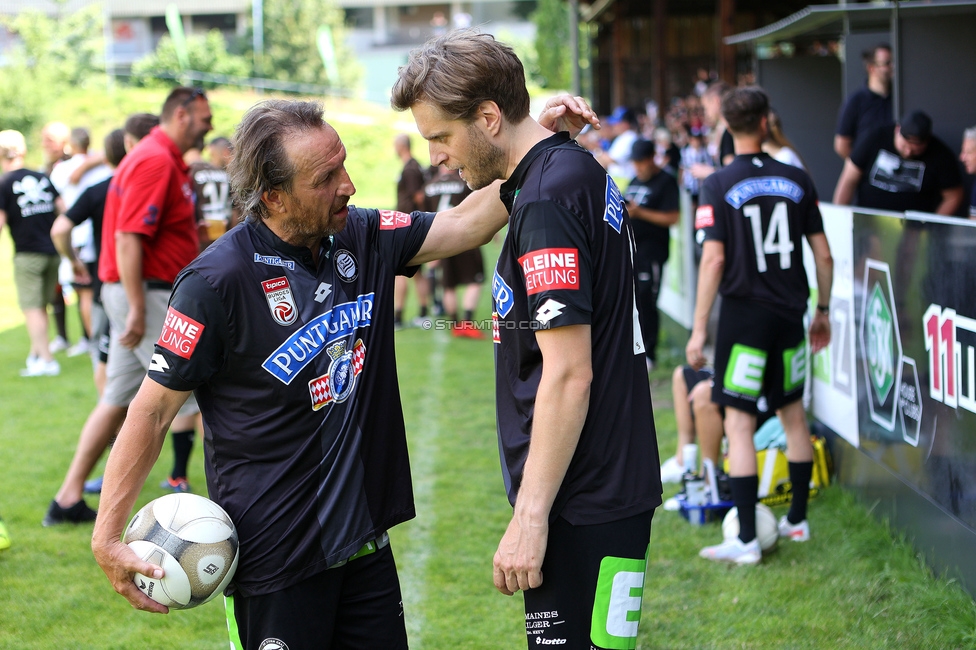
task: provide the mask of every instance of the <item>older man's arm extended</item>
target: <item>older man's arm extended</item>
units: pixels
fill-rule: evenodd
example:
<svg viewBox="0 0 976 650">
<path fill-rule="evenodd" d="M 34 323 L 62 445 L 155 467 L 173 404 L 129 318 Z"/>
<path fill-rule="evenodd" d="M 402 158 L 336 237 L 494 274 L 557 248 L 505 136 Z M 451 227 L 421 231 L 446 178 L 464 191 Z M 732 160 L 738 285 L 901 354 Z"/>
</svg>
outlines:
<svg viewBox="0 0 976 650">
<path fill-rule="evenodd" d="M 550 510 L 575 452 L 588 411 L 590 386 L 592 380 L 591 327 L 583 324 L 536 331 L 536 338 L 543 358 L 542 372 L 535 403 L 530 445 L 512 518 L 494 556 L 494 585 L 504 594 L 511 595 L 517 591 L 541 586 L 543 579 L 541 569 L 547 548 Z"/>
<path fill-rule="evenodd" d="M 168 608 L 152 600 L 138 589 L 132 580 L 136 572 L 158 578 L 163 576 L 161 567 L 143 561 L 126 545 L 121 542 L 121 536 L 134 504 L 145 481 L 158 456 L 170 423 L 191 393 L 171 390 L 146 377 L 129 408 L 126 419 L 117 437 L 107 463 L 97 517 L 92 538 L 92 548 L 96 560 L 108 577 L 116 591 L 122 595 L 137 609 L 167 614 Z"/>
</svg>

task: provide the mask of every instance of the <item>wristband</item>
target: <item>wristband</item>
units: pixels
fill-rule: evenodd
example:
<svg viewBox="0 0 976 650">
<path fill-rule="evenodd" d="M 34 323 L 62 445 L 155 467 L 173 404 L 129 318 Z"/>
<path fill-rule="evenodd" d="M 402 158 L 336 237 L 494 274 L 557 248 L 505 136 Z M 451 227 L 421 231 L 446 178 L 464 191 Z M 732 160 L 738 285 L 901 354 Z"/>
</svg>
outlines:
<svg viewBox="0 0 976 650">
<path fill-rule="evenodd" d="M 829 305 L 820 305 L 818 304 L 816 308 L 818 312 L 825 315 L 829 314 Z"/>
</svg>

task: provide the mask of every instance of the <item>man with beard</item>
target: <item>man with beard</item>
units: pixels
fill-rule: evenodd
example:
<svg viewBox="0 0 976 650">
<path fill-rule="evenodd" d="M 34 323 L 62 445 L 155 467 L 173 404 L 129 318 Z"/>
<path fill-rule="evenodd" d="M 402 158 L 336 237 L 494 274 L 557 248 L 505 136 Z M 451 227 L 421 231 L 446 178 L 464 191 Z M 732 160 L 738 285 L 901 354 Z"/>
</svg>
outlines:
<svg viewBox="0 0 976 650">
<path fill-rule="evenodd" d="M 429 142 L 431 163 L 457 169 L 473 190 L 504 178 L 500 194 L 511 217 L 493 279 L 496 364 L 497 419 L 504 478 L 514 513 L 494 558 L 494 585 L 506 596 L 523 589 L 527 643 L 590 649 L 631 647 L 636 641 L 652 514 L 661 501 L 659 463 L 635 288 L 631 225 L 619 189 L 593 156 L 565 133 L 552 134 L 528 116 L 529 100 L 522 64 L 511 48 L 473 30 L 456 30 L 412 52 L 393 89 L 392 106 L 399 110 L 411 110 L 421 135 Z"/>
<path fill-rule="evenodd" d="M 148 375 L 121 430 L 106 469 L 101 511 L 92 540 L 94 554 L 115 588 L 138 609 L 167 612 L 132 583 L 136 572 L 157 580 L 163 569 L 140 559 L 119 540 L 126 520 L 161 446 L 167 425 L 194 390 L 203 412 L 210 495 L 234 520 L 241 541 L 239 566 L 228 591 L 228 619 L 235 647 L 350 648 L 406 648 L 401 595 L 387 529 L 415 516 L 394 357 L 393 292 L 394 273 L 411 274 L 421 264 L 485 243 L 505 222 L 505 210 L 492 191 L 480 192 L 457 208 L 437 215 L 361 209 L 347 204 L 356 190 L 345 168 L 346 151 L 336 131 L 324 121 L 320 104 L 272 99 L 248 110 L 237 129 L 229 177 L 247 221 L 219 239 L 179 275 Z M 588 107 L 568 98 L 560 108 L 546 111 L 554 124 L 568 107 L 593 120 Z"/>
<path fill-rule="evenodd" d="M 104 211 L 99 272 L 102 302 L 110 323 L 110 345 L 104 393 L 84 425 L 70 468 L 44 519 L 44 526 L 92 521 L 96 513 L 81 498 L 85 480 L 123 421 L 129 406 L 149 369 L 153 368 L 153 343 L 163 329 L 166 308 L 176 276 L 199 252 L 192 190 L 183 154 L 211 130 L 211 110 L 206 96 L 201 89 L 178 87 L 169 93 L 161 111 L 160 122 L 122 161 L 110 183 Z M 197 406 L 192 398 L 184 406 L 173 426 L 174 446 L 180 449 L 192 447 Z M 171 487 L 177 491 L 188 491 L 184 466 Z M 189 454 L 178 450 L 177 457 L 187 458 Z"/>
</svg>

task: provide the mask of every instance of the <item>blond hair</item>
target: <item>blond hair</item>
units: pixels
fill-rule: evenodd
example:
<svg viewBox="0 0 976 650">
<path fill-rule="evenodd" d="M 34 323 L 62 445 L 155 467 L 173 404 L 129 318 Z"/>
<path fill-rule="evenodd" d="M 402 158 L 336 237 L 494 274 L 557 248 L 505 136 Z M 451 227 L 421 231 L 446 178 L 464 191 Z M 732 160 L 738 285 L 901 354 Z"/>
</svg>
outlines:
<svg viewBox="0 0 976 650">
<path fill-rule="evenodd" d="M 5 130 L 0 132 L 0 156 L 4 159 L 12 159 L 26 155 L 26 142 L 23 134 L 15 130 Z"/>
</svg>

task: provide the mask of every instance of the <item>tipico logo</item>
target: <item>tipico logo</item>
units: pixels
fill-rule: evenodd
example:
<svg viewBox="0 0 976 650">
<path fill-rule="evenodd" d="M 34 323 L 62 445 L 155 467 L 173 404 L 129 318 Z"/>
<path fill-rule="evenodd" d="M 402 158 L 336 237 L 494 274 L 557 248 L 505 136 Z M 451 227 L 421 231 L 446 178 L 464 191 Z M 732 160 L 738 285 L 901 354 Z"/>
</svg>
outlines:
<svg viewBox="0 0 976 650">
<path fill-rule="evenodd" d="M 894 361 L 894 326 L 892 314 L 879 283 L 874 283 L 867 307 L 866 336 L 867 357 L 870 380 L 879 401 L 884 404 L 895 382 Z"/>
</svg>

